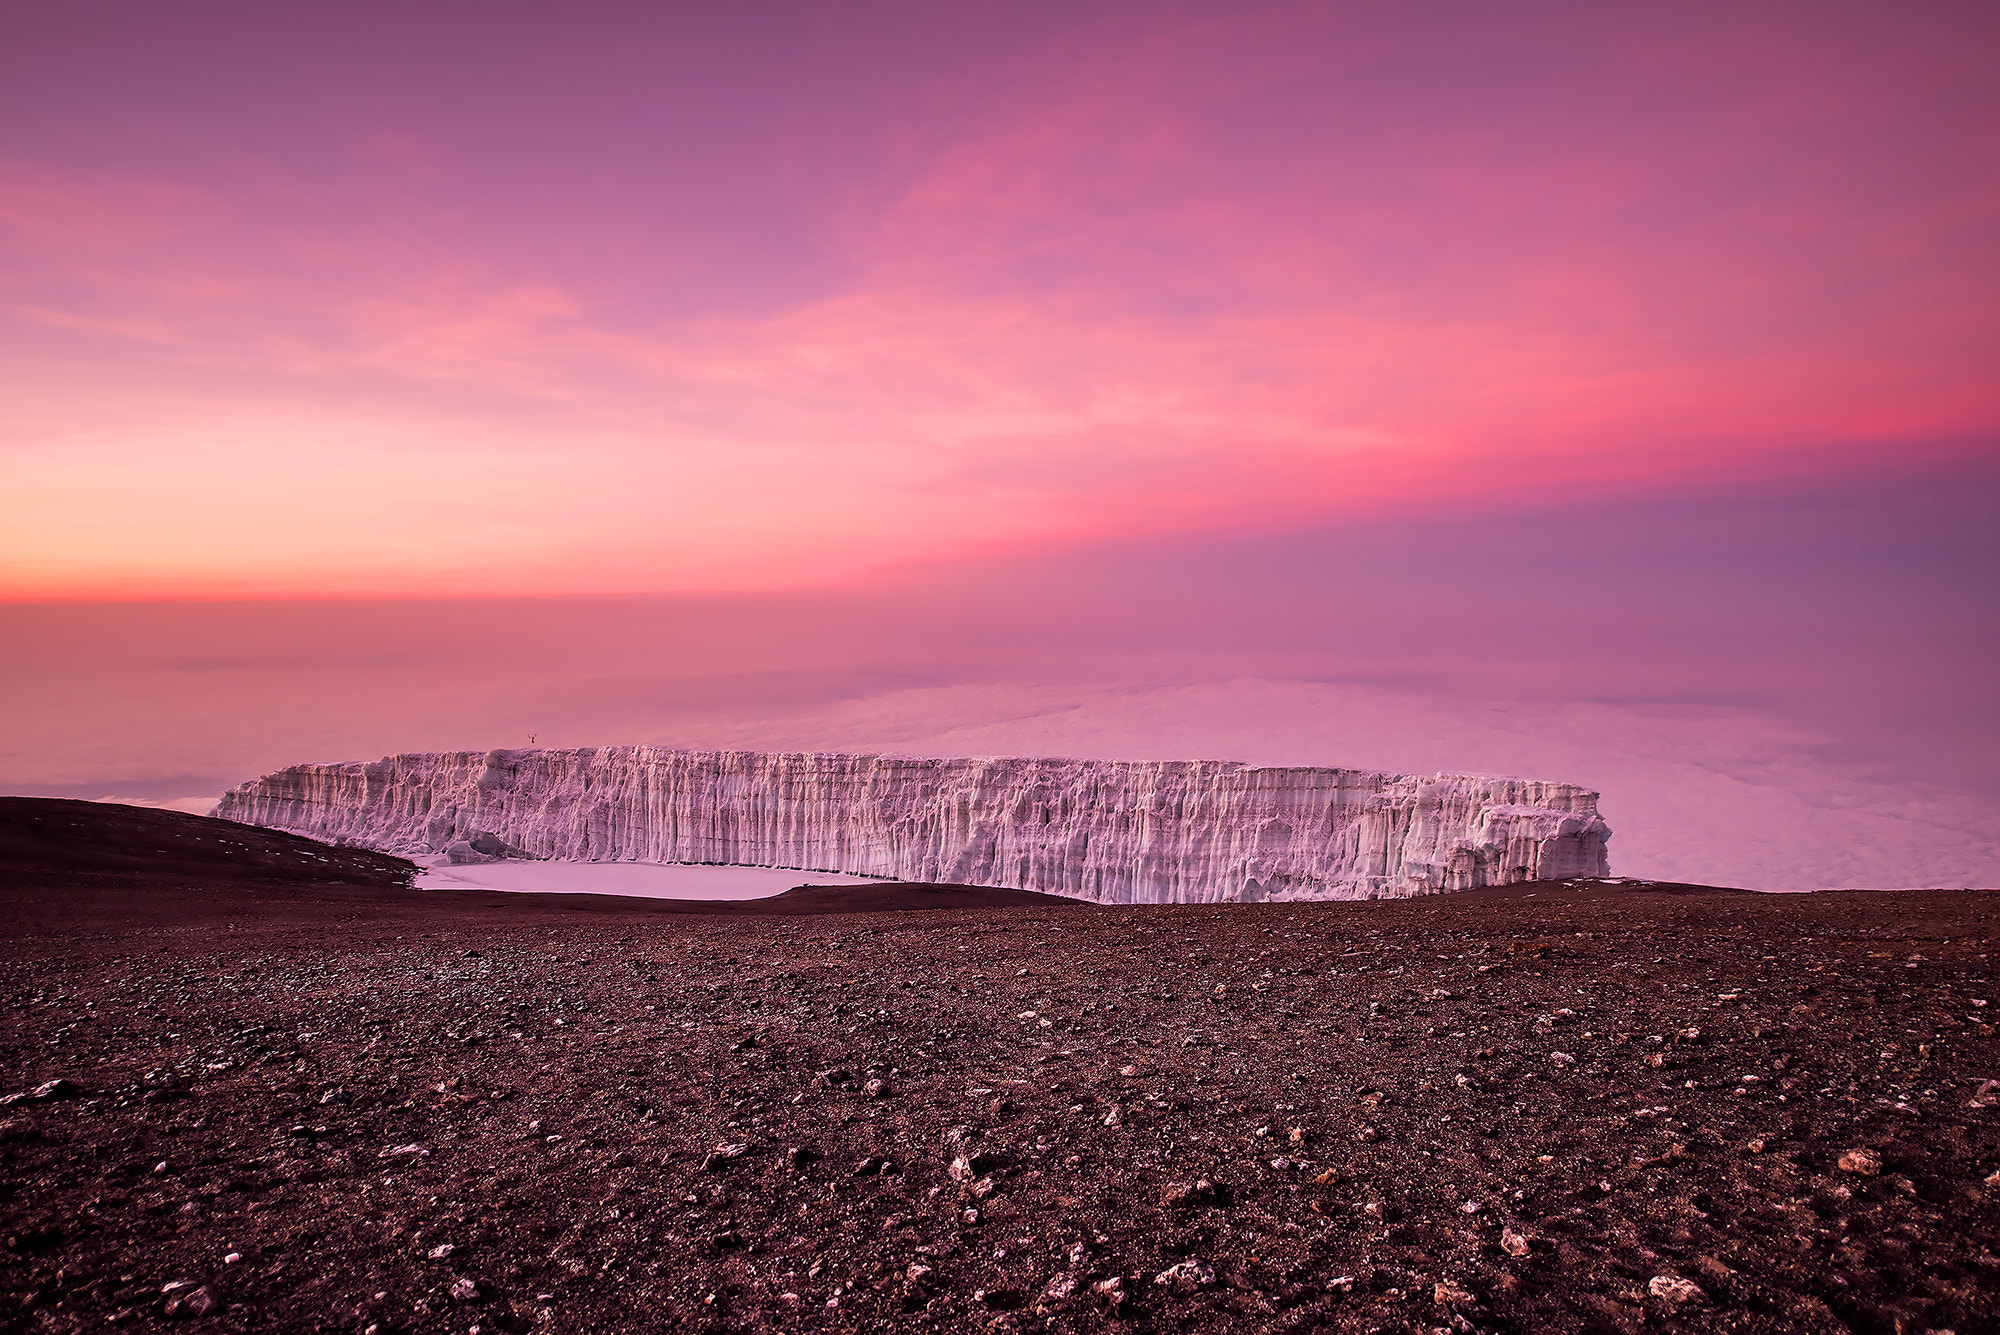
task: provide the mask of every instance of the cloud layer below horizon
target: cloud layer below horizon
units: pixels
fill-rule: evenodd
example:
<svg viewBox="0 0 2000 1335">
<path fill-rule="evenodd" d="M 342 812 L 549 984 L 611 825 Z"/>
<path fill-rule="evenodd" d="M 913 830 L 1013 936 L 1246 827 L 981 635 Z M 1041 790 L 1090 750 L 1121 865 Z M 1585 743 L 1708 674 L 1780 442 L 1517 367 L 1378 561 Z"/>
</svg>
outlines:
<svg viewBox="0 0 2000 1335">
<path fill-rule="evenodd" d="M 646 743 L 670 746 L 1237 759 L 1259 763 L 1508 773 L 1576 782 L 1602 791 L 1619 873 L 1778 889 L 2000 882 L 2000 701 L 1990 689 L 2000 627 L 1987 612 L 2000 572 L 2000 469 L 1894 481 L 1572 510 L 1419 527 L 1397 520 L 1257 537 L 1074 545 L 1034 555 L 931 564 L 858 589 L 669 597 L 14 605 L 0 608 L 0 639 L 21 647 L 0 666 L 0 695 L 29 705 L 0 736 L 0 791 L 173 800 L 200 797 L 292 762 L 371 759 L 387 752 Z"/>
</svg>

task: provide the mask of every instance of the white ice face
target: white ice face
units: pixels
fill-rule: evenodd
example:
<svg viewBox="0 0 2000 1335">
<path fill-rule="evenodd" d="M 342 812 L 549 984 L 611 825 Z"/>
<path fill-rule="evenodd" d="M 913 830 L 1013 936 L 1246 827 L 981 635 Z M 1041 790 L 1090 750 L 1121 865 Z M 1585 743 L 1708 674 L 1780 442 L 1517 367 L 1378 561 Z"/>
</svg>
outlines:
<svg viewBox="0 0 2000 1335">
<path fill-rule="evenodd" d="M 1320 767 L 1261 768 L 1216 761 L 1141 762 L 702 751 L 616 747 L 391 756 L 370 764 L 302 765 L 246 783 L 225 796 L 217 816 L 398 852 L 443 852 L 458 843 L 542 858 L 763 866 L 1028 889 L 1112 903 L 1401 896 L 1530 880 L 1606 875 L 1608 828 L 1596 813 L 1597 793 L 1558 783 L 1463 775 L 1410 776 Z"/>
</svg>

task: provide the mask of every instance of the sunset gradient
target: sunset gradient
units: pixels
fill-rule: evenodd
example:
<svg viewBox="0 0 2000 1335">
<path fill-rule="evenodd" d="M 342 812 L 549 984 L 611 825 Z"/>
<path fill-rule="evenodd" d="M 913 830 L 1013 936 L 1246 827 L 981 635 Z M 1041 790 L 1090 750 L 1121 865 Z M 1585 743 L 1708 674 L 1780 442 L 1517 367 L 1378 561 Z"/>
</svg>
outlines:
<svg viewBox="0 0 2000 1335">
<path fill-rule="evenodd" d="M 349 642 L 271 651 L 288 663 L 376 654 L 399 600 L 430 599 L 427 625 L 481 624 L 483 599 L 532 600 L 531 623 L 596 618 L 574 645 L 674 681 L 760 673 L 904 673 L 930 687 L 1301 679 L 1492 700 L 1700 700 L 1786 720 L 1875 774 L 1932 774 L 1964 796 L 1988 779 L 1996 551 L 1988 507 L 2000 494 L 2000 10 L 1987 3 L 1850 4 L 1801 4 L 192 4 L 14 5 L 0 22 L 0 588 L 22 718 L 0 776 L 19 789 L 244 778 L 237 765 L 325 757 L 260 747 L 184 762 L 166 740 L 83 764 L 63 749 L 95 715 L 54 701 L 80 663 L 117 660 L 149 604 L 274 645 L 317 616 L 355 625 Z M 129 666 L 162 738 L 210 697 L 167 669 Z M 534 711 L 479 708 L 432 740 L 522 745 Z M 302 748 L 396 749 L 405 733 L 345 724 Z M 745 648 L 778 602 L 814 646 Z M 755 733 L 676 706 L 691 742 Z M 2000 833 L 1955 823 L 1972 877 Z M 590 674 L 571 659 L 533 689 Z M 367 677 L 376 704 L 410 688 Z"/>
<path fill-rule="evenodd" d="M 195 6 L 112 5 L 112 25 L 71 6 L 17 7 L 4 59 L 7 430 L 6 589 L 14 598 L 651 591 L 822 585 L 895 563 L 1045 540 L 1296 527 L 1326 518 L 1491 510 L 1990 453 L 2000 424 L 1997 116 L 1991 61 L 2000 33 L 1990 6 L 668 6 Z"/>
</svg>

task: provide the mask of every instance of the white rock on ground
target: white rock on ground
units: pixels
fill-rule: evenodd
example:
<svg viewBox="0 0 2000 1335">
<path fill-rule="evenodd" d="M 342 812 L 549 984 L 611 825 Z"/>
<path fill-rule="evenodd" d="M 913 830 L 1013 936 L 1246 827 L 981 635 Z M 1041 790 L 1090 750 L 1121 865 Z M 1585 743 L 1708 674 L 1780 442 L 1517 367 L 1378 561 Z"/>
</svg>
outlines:
<svg viewBox="0 0 2000 1335">
<path fill-rule="evenodd" d="M 224 795 L 216 816 L 394 852 L 523 855 L 548 858 L 750 865 L 1027 889 L 1111 903 L 1395 897 L 1541 879 L 1607 875 L 1608 828 L 1596 812 L 1597 794 L 1568 784 L 1466 775 L 1413 776 L 1323 767 L 1264 768 L 1219 761 L 1124 762 L 1074 759 L 951 758 L 608 747 L 396 755 L 370 763 L 298 765 L 251 781 Z"/>
</svg>

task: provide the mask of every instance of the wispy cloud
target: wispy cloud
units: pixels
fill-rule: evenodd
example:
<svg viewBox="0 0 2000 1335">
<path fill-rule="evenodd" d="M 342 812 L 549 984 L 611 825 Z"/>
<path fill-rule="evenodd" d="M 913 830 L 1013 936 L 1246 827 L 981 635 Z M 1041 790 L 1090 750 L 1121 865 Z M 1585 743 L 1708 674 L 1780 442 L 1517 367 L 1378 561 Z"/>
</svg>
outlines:
<svg viewBox="0 0 2000 1335">
<path fill-rule="evenodd" d="M 547 224 L 535 181 L 571 170 L 547 158 L 504 187 L 463 174 L 476 129 L 445 114 L 354 135 L 310 182 L 240 161 L 129 171 L 9 164 L 0 216 L 11 301 L 0 339 L 15 365 L 7 589 L 14 594 L 767 587 L 843 579 L 886 563 L 1046 539 L 1259 527 L 1811 474 L 1872 459 L 1989 453 L 2000 415 L 1989 350 L 2000 343 L 2000 279 L 1987 240 L 2000 197 L 1985 161 L 2000 113 L 1948 26 L 1886 29 L 1850 15 L 1802 32 L 1792 11 L 1728 19 L 1729 42 L 1694 40 L 1651 18 L 1518 26 L 1475 15 L 1440 33 L 1362 9 L 1280 6 L 1254 15 L 1114 23 L 1009 47 L 953 77 L 977 90 L 921 126 L 898 117 L 943 102 L 925 80 L 840 126 L 840 146 L 873 145 L 845 175 L 810 170 L 813 105 L 779 106 L 781 153 L 715 122 L 703 176 L 631 210 L 632 143 L 578 121 L 568 217 L 601 206 L 611 243 Z M 732 237 L 680 201 L 746 171 L 790 183 Z M 765 283 L 810 251 L 814 282 Z M 686 295 L 732 285 L 761 299 L 732 305 Z M 660 232 L 650 251 L 627 235 L 656 213 Z"/>
</svg>

